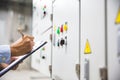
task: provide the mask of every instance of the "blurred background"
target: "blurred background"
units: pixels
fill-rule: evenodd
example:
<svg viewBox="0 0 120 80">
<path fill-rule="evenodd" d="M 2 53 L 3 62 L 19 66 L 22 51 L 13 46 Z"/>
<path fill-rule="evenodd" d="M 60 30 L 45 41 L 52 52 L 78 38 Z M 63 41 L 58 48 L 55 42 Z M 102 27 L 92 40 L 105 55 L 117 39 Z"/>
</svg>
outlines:
<svg viewBox="0 0 120 80">
<path fill-rule="evenodd" d="M 0 35 L 1 39 L 0 40 L 0 44 L 10 44 L 16 41 L 17 39 L 21 37 L 22 36 L 18 33 L 17 28 L 20 28 L 18 27 L 22 28 L 24 33 L 27 34 L 31 34 L 32 24 L 32 0 L 0 0 Z M 26 60 L 25 63 L 23 63 L 21 67 L 18 68 L 23 69 L 30 69 L 30 58 Z"/>
</svg>

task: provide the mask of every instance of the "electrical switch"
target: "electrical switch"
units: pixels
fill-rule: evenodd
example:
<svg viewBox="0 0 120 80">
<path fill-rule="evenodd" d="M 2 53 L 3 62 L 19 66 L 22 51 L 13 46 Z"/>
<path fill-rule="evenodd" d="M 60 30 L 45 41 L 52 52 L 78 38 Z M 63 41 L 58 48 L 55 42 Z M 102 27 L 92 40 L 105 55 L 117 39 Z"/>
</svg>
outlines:
<svg viewBox="0 0 120 80">
<path fill-rule="evenodd" d="M 65 44 L 67 47 L 67 36 L 65 36 Z"/>
<path fill-rule="evenodd" d="M 63 25 L 61 25 L 60 32 L 63 33 Z"/>
<path fill-rule="evenodd" d="M 65 40 L 62 38 L 60 42 L 60 44 L 62 47 L 65 43 Z"/>
<path fill-rule="evenodd" d="M 46 11 L 43 12 L 45 17 L 46 14 Z"/>
<path fill-rule="evenodd" d="M 43 11 L 42 19 L 43 18 L 45 17 L 47 13 L 46 9 L 46 5 L 44 5 L 42 9 Z"/>
<path fill-rule="evenodd" d="M 56 30 L 56 26 L 55 25 L 53 29 L 54 29 L 55 32 Z"/>
<path fill-rule="evenodd" d="M 67 22 L 66 22 L 63 27 L 64 31 L 67 31 L 68 29 Z"/>
<path fill-rule="evenodd" d="M 60 44 L 59 41 L 58 39 L 57 45 L 59 48 Z"/>
<path fill-rule="evenodd" d="M 44 8 L 46 8 L 46 5 L 44 5 Z"/>
<path fill-rule="evenodd" d="M 45 56 L 42 56 L 42 59 L 45 59 Z"/>
<path fill-rule="evenodd" d="M 60 27 L 58 27 L 57 32 L 58 36 L 60 33 Z"/>
<path fill-rule="evenodd" d="M 45 47 L 43 47 L 42 50 L 45 51 Z"/>
<path fill-rule="evenodd" d="M 43 10 L 47 9 L 46 8 L 46 5 L 44 5 Z"/>
</svg>

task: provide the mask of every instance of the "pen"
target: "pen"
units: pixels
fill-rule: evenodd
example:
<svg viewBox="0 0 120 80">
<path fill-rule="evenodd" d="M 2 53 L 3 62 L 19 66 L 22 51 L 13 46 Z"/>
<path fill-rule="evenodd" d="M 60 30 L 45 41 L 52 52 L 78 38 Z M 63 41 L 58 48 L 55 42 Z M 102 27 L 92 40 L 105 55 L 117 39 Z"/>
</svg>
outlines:
<svg viewBox="0 0 120 80">
<path fill-rule="evenodd" d="M 22 36 L 23 39 L 24 35 L 21 28 L 18 28 L 18 31 Z"/>
</svg>

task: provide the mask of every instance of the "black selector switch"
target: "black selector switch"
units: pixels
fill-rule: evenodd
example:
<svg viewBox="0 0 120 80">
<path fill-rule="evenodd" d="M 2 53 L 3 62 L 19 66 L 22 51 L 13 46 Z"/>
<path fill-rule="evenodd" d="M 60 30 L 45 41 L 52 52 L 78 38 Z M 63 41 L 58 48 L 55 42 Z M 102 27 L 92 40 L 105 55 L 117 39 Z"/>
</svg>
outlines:
<svg viewBox="0 0 120 80">
<path fill-rule="evenodd" d="M 62 47 L 65 43 L 65 40 L 62 38 L 60 42 L 60 44 Z"/>
</svg>

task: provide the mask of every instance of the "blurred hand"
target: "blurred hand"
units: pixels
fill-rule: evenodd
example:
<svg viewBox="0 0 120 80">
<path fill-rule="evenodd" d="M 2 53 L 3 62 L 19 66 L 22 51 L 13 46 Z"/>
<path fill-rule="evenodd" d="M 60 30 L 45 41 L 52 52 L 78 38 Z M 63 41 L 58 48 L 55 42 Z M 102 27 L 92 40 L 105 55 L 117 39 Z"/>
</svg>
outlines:
<svg viewBox="0 0 120 80">
<path fill-rule="evenodd" d="M 15 42 L 16 43 L 11 44 L 10 49 L 11 47 L 11 56 L 18 56 L 23 55 L 29 52 L 33 49 L 34 44 L 33 39 L 34 41 L 34 37 L 33 36 L 23 35 L 25 36 L 21 38 Z"/>
<path fill-rule="evenodd" d="M 1 70 L 7 67 L 8 66 L 10 65 L 5 63 L 0 63 L 0 70 Z M 13 57 L 11 57 L 11 62 L 9 63 L 11 63 L 18 59 L 19 58 Z M 14 66 L 12 70 L 16 70 L 17 69 L 19 65 L 16 65 L 15 68 Z"/>
</svg>

